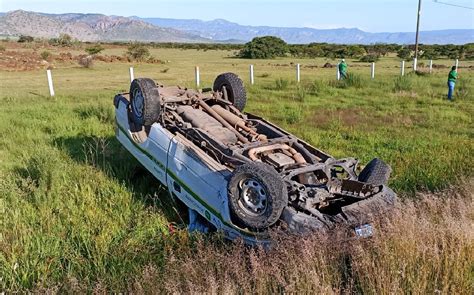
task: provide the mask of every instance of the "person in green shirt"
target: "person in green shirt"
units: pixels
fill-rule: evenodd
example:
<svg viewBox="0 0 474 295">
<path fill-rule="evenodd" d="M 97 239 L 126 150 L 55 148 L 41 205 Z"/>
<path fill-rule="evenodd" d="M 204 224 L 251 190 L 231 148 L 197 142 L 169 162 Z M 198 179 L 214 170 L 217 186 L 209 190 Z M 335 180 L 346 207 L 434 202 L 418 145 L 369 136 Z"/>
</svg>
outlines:
<svg viewBox="0 0 474 295">
<path fill-rule="evenodd" d="M 452 96 L 454 91 L 456 81 L 458 76 L 456 67 L 454 66 L 453 66 L 450 71 L 448 77 L 448 100 L 452 100 Z"/>
<path fill-rule="evenodd" d="M 347 77 L 347 65 L 345 61 L 345 59 L 342 59 L 340 63 L 339 64 L 339 71 L 341 79 L 346 79 Z"/>
</svg>

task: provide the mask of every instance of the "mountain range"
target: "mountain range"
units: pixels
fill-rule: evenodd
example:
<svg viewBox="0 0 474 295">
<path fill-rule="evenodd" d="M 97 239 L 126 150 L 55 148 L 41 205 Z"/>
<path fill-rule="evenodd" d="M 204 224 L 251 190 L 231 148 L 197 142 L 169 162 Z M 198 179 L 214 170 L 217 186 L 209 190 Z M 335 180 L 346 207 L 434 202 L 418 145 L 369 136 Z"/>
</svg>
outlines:
<svg viewBox="0 0 474 295">
<path fill-rule="evenodd" d="M 268 26 L 246 26 L 220 19 L 210 21 L 194 20 L 187 20 L 160 18 L 142 18 L 140 19 L 153 24 L 162 27 L 172 28 L 198 35 L 205 38 L 222 41 L 228 39 L 232 39 L 248 41 L 257 36 L 265 36 L 270 35 L 280 37 L 288 43 L 301 44 L 316 42 L 321 42 L 345 44 L 361 44 L 384 43 L 413 44 L 415 39 L 415 33 L 406 32 L 386 33 L 369 33 L 356 28 L 350 28 L 328 29 L 272 27 Z M 460 30 L 452 30 L 420 31 L 420 41 L 425 44 L 462 44 L 474 42 L 474 30 L 470 29 Z"/>
<path fill-rule="evenodd" d="M 132 18 L 117 16 L 108 16 L 100 14 L 81 14 L 77 13 L 59 14 L 47 14 L 17 10 L 0 15 L 0 35 L 9 36 L 27 35 L 35 37 L 40 37 L 47 38 L 58 37 L 62 32 L 70 35 L 74 38 L 84 41 L 125 41 L 134 40 L 138 41 L 171 42 L 211 42 L 211 40 L 186 32 L 170 28 L 159 27 L 144 21 Z"/>
<path fill-rule="evenodd" d="M 375 33 L 366 32 L 356 28 L 322 29 L 287 27 L 255 26 L 246 26 L 220 19 L 205 21 L 194 19 L 145 18 L 136 17 L 110 16 L 99 14 L 82 14 L 78 13 L 56 14 L 49 14 L 17 10 L 0 14 L 0 35 L 9 36 L 28 35 L 47 38 L 56 37 L 63 32 L 83 41 L 128 41 L 132 40 L 154 42 L 194 42 L 207 43 L 211 42 L 230 43 L 244 43 L 255 37 L 270 35 L 279 37 L 289 43 L 304 44 L 314 42 L 321 42 L 345 44 L 362 44 L 385 43 L 414 44 L 415 34 L 411 32 Z M 462 44 L 474 42 L 474 29 L 454 29 L 450 30 L 420 31 L 421 44 Z"/>
</svg>

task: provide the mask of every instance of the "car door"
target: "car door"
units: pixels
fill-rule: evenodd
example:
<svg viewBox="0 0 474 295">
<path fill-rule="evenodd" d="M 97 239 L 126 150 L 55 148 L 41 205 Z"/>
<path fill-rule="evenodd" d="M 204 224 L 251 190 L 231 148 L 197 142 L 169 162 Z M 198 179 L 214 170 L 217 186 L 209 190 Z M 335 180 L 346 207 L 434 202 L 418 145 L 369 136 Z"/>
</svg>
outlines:
<svg viewBox="0 0 474 295">
<path fill-rule="evenodd" d="M 171 190 L 173 194 L 177 195 L 184 203 L 201 214 L 219 228 L 224 220 L 230 220 L 227 203 L 227 183 L 226 176 L 231 173 L 225 166 L 221 165 L 211 158 L 192 143 L 181 135 L 177 135 L 171 139 L 168 151 L 168 162 L 167 166 L 168 178 L 168 186 Z"/>
</svg>

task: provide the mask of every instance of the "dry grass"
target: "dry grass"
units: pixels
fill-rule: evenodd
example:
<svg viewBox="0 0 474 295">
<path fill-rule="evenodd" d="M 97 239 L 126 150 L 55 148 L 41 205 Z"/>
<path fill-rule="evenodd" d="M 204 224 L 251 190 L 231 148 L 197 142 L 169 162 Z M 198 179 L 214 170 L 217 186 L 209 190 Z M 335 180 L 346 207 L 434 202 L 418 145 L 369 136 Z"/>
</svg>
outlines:
<svg viewBox="0 0 474 295">
<path fill-rule="evenodd" d="M 339 238 L 317 235 L 295 238 L 288 237 L 280 238 L 277 244 L 268 251 L 258 248 L 249 248 L 240 243 L 223 243 L 196 237 L 177 236 L 177 241 L 165 249 L 166 262 L 159 270 L 152 264 L 145 268 L 140 276 L 130 283 L 130 291 L 141 293 L 147 291 L 174 293 L 280 293 L 295 292 L 331 294 L 336 293 L 350 294 L 354 293 L 373 294 L 473 294 L 474 264 L 474 211 L 471 181 L 460 188 L 453 188 L 434 194 L 419 194 L 416 199 L 407 200 L 397 206 L 393 216 L 381 220 L 375 238 L 363 240 L 343 240 Z"/>
</svg>

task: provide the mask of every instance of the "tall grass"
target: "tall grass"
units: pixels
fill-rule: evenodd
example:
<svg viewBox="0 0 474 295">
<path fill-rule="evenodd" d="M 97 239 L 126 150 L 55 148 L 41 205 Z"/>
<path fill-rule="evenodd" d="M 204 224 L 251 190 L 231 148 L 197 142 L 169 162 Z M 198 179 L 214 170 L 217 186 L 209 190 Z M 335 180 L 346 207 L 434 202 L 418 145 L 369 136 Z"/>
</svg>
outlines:
<svg viewBox="0 0 474 295">
<path fill-rule="evenodd" d="M 411 77 L 408 75 L 404 75 L 406 76 L 398 76 L 394 81 L 393 91 L 397 92 L 404 91 L 411 91 L 413 87 Z"/>
<path fill-rule="evenodd" d="M 352 88 L 359 89 L 363 87 L 364 87 L 365 82 L 360 75 L 353 73 L 348 73 L 346 78 L 345 79 L 337 80 L 331 80 L 329 83 L 330 86 L 337 88 Z"/>
<path fill-rule="evenodd" d="M 290 81 L 287 79 L 283 78 L 279 78 L 275 80 L 275 89 L 278 90 L 286 90 L 290 84 Z"/>
<path fill-rule="evenodd" d="M 474 90 L 472 84 L 473 86 L 473 80 L 468 77 L 463 77 L 459 78 L 456 84 L 455 95 L 455 99 L 460 99 L 462 100 L 471 98 L 472 100 Z"/>
<path fill-rule="evenodd" d="M 474 230 L 472 226 L 474 207 L 471 191 L 473 182 L 462 187 L 455 187 L 436 194 L 419 194 L 416 200 L 411 199 L 400 202 L 394 212 L 388 216 L 382 216 L 376 223 L 377 227 L 374 237 L 367 239 L 348 239 L 343 235 L 333 235 L 313 234 L 302 237 L 286 236 L 276 236 L 274 245 L 269 249 L 247 247 L 241 243 L 225 243 L 217 236 L 210 239 L 199 235 L 188 236 L 180 233 L 170 237 L 163 249 L 165 259 L 163 265 L 150 260 L 136 277 L 124 284 L 124 289 L 136 293 L 238 293 L 257 294 L 280 293 L 357 294 L 471 294 L 474 290 L 472 283 L 472 264 L 474 260 Z M 58 288 L 75 292 L 85 292 L 91 285 L 69 276 Z M 108 290 L 102 282 L 95 282 L 95 291 Z"/>
</svg>

